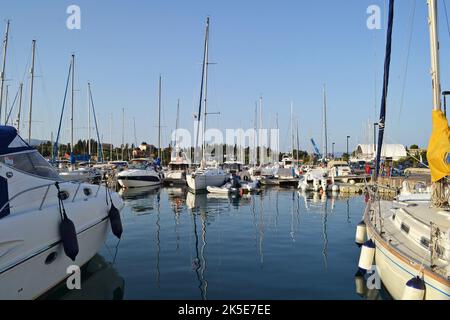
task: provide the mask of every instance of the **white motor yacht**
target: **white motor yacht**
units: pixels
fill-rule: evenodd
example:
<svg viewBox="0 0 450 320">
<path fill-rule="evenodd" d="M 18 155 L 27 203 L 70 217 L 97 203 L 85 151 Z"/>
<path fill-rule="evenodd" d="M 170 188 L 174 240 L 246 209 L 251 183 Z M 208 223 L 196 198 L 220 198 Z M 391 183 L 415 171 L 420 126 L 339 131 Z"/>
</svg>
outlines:
<svg viewBox="0 0 450 320">
<path fill-rule="evenodd" d="M 135 159 L 131 160 L 129 164 L 128 169 L 121 172 L 117 174 L 117 179 L 120 186 L 124 188 L 130 188 L 143 187 L 156 186 L 161 184 L 163 179 L 162 173 L 157 171 L 157 170 L 152 163 L 149 158 L 143 158 L 139 159 Z"/>
<path fill-rule="evenodd" d="M 104 244 L 110 224 L 115 234 L 120 237 L 122 230 L 119 210 L 123 209 L 123 202 L 117 194 L 110 192 L 105 187 L 82 183 L 66 182 L 61 179 L 57 172 L 38 152 L 18 136 L 16 129 L 8 126 L 0 126 L 0 299 L 35 299 L 68 277 L 67 268 L 72 265 L 81 267 L 93 257 Z"/>
</svg>

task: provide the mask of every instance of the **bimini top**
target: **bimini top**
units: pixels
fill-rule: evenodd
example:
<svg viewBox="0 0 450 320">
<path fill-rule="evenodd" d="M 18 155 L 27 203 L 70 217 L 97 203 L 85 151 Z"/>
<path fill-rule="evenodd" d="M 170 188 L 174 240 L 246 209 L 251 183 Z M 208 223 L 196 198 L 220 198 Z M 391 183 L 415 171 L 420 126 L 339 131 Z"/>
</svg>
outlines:
<svg viewBox="0 0 450 320">
<path fill-rule="evenodd" d="M 16 128 L 9 126 L 0 126 L 0 156 L 20 152 L 30 150 L 35 150 L 31 146 L 24 141 L 18 134 Z"/>
</svg>

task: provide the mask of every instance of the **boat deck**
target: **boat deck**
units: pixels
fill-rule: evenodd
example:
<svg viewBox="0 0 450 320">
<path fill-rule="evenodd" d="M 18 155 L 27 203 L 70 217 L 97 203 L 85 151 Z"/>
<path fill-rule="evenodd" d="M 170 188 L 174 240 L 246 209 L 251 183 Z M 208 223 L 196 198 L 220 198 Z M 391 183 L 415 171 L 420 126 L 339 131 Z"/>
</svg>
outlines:
<svg viewBox="0 0 450 320">
<path fill-rule="evenodd" d="M 444 247 L 448 247 L 448 238 L 450 227 L 450 212 L 437 209 L 431 208 L 428 203 L 402 203 L 394 201 L 381 201 L 373 202 L 372 224 L 376 229 L 389 244 L 392 249 L 401 253 L 405 256 L 409 257 L 424 268 L 431 269 L 431 260 L 430 249 L 426 246 L 420 243 L 420 239 L 426 238 L 429 242 L 431 230 L 431 224 L 435 224 L 439 229 L 446 239 L 442 239 L 441 243 Z M 436 266 L 432 270 L 448 280 L 450 279 L 450 268 L 449 259 L 443 257 L 435 261 Z M 407 232 L 397 224 L 408 225 Z"/>
</svg>

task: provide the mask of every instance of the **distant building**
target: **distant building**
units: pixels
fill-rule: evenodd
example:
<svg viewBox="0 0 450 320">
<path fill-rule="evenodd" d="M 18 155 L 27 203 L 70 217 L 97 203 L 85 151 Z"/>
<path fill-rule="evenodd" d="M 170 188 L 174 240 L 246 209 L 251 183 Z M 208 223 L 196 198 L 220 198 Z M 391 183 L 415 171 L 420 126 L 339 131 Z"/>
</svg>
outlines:
<svg viewBox="0 0 450 320">
<path fill-rule="evenodd" d="M 405 146 L 398 144 L 384 144 L 382 148 L 381 157 L 383 159 L 392 159 L 393 161 L 397 161 L 407 156 L 407 152 Z M 365 161 L 369 162 L 375 160 L 376 150 L 373 144 L 359 144 L 355 152 L 355 156 L 351 161 Z"/>
</svg>

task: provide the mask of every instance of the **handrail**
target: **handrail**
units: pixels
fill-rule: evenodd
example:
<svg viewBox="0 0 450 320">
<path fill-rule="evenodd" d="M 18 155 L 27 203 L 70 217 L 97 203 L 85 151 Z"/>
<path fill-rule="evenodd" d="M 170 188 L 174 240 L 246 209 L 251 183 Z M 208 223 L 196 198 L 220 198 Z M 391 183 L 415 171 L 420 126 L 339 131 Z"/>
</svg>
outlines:
<svg viewBox="0 0 450 320">
<path fill-rule="evenodd" d="M 11 202 L 26 193 L 44 188 L 47 188 L 46 192 L 45 192 L 38 210 L 42 210 L 42 208 L 47 198 L 48 193 L 51 187 L 55 185 L 56 181 L 51 183 L 50 183 L 33 187 L 24 190 L 19 192 L 9 199 L 0 209 L 0 215 L 11 203 Z M 62 182 L 58 182 L 60 185 L 65 184 L 77 184 L 78 186 L 78 191 L 81 186 L 84 182 L 63 181 Z M 101 185 L 100 185 L 95 196 L 96 199 L 101 186 Z M 75 200 L 76 196 L 78 193 L 77 191 L 72 201 L 73 203 Z"/>
<path fill-rule="evenodd" d="M 51 186 L 49 185 L 47 188 L 47 189 L 43 198 L 41 202 L 41 204 L 39 208 L 39 210 L 42 210 L 43 205 L 45 201 Z"/>
</svg>

